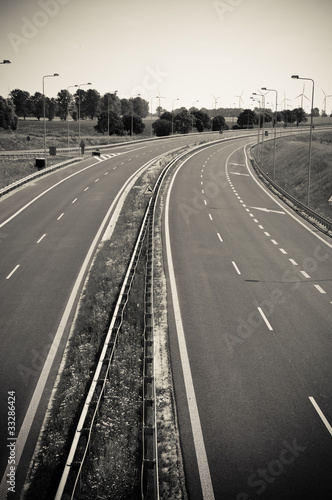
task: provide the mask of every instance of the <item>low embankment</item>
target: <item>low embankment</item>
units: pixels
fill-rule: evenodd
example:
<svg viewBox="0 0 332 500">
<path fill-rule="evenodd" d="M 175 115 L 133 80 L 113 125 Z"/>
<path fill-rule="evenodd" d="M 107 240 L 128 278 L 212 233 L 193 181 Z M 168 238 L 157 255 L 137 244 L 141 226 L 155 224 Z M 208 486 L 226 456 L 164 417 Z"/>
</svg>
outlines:
<svg viewBox="0 0 332 500">
<path fill-rule="evenodd" d="M 304 134 L 292 135 L 287 137 L 277 138 L 276 145 L 275 176 L 275 180 L 277 184 L 295 198 L 304 204 L 307 204 L 308 174 L 309 140 L 309 132 Z M 332 221 L 332 206 L 328 202 L 332 195 L 332 131 L 318 131 L 314 130 L 312 140 L 312 160 L 310 174 L 310 208 L 328 219 Z M 264 141 L 263 162 L 263 166 L 261 159 L 261 145 L 252 148 L 253 155 L 258 163 L 269 175 L 273 180 L 273 162 L 274 140 Z"/>
</svg>

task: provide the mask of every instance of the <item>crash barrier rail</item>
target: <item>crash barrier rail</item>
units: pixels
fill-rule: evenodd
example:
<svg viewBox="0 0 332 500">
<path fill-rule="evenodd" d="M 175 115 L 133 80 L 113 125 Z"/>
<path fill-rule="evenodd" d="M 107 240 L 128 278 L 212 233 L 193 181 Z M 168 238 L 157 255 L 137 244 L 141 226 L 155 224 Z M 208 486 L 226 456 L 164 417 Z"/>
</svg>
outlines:
<svg viewBox="0 0 332 500">
<path fill-rule="evenodd" d="M 279 186 L 276 182 L 272 180 L 270 176 L 260 167 L 253 154 L 250 147 L 248 151 L 248 156 L 254 169 L 258 173 L 284 198 L 286 202 L 302 216 L 306 216 L 309 221 L 314 224 L 319 224 L 319 229 L 322 229 L 322 225 L 326 231 L 332 231 L 332 221 L 324 217 L 308 207 Z"/>
<path fill-rule="evenodd" d="M 0 197 L 21 186 L 37 178 L 45 175 L 56 170 L 69 165 L 76 162 L 80 161 L 81 159 L 80 157 L 76 157 L 54 165 L 38 171 L 14 182 L 9 185 L 4 187 L 0 189 Z"/>
</svg>

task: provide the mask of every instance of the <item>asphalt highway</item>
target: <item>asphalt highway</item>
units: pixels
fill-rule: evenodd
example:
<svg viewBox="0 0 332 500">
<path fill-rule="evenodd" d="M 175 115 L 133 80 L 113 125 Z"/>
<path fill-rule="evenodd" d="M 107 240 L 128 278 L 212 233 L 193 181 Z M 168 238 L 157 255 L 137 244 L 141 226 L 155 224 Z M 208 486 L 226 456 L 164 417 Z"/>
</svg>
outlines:
<svg viewBox="0 0 332 500">
<path fill-rule="evenodd" d="M 18 499 L 42 422 L 66 341 L 82 281 L 72 303 L 68 304 L 75 284 L 80 276 L 89 251 L 98 236 L 98 232 L 115 198 L 129 177 L 148 161 L 165 152 L 180 146 L 197 142 L 201 137 L 188 136 L 135 144 L 128 144 L 102 151 L 100 158 L 88 157 L 80 162 L 57 171 L 28 184 L 0 200 L 0 313 L 1 317 L 0 386 L 0 470 L 2 480 L 0 498 L 4 499 L 10 485 L 6 483 L 5 469 L 9 459 L 14 459 L 16 494 L 9 497 Z M 67 307 L 71 308 L 68 324 L 60 324 Z M 210 139 L 220 139 L 220 134 L 213 134 Z"/>
<path fill-rule="evenodd" d="M 205 149 L 185 162 L 174 174 L 165 208 L 164 234 L 167 269 L 171 356 L 181 440 L 189 499 L 252 499 L 289 500 L 330 498 L 332 493 L 332 265 L 332 241 L 298 216 L 265 188 L 256 178 L 248 164 L 245 146 L 249 139 L 240 139 Z"/>
</svg>

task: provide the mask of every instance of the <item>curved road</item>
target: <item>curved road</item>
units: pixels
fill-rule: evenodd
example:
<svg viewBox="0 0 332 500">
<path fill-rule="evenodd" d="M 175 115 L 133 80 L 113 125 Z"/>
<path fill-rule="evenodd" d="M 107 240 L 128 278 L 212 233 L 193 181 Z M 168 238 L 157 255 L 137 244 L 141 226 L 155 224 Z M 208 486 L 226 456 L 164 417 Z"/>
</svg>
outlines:
<svg viewBox="0 0 332 500">
<path fill-rule="evenodd" d="M 176 171 L 169 190 L 165 210 L 165 241 L 168 283 L 171 353 L 180 431 L 188 490 L 190 499 L 252 499 L 287 500 L 329 498 L 332 492 L 332 339 L 332 241 L 301 219 L 257 181 L 248 164 L 245 146 L 248 140 L 240 139 L 211 147 L 194 155 Z"/>
<path fill-rule="evenodd" d="M 6 464 L 15 451 L 14 461 L 16 468 L 16 495 L 10 494 L 10 498 L 18 498 L 44 415 L 68 333 L 69 327 L 60 323 L 83 263 L 103 221 L 117 195 L 129 177 L 152 158 L 177 147 L 199 141 L 199 136 L 187 136 L 134 144 L 126 144 L 102 152 L 101 161 L 92 157 L 30 183 L 1 199 L 0 234 L 0 312 L 1 316 L 0 389 L 0 471 L 2 480 L 0 498 L 4 499 L 8 488 L 4 475 Z M 45 364 L 56 335 L 61 330 L 62 339 L 51 350 L 56 353 L 54 363 Z M 42 398 L 31 400 L 42 372 L 44 388 Z M 30 404 L 38 411 L 22 430 L 21 427 Z M 7 427 L 9 412 L 15 412 L 15 430 Z M 24 439 L 18 440 L 14 451 L 13 438 L 20 434 L 27 438 L 26 446 Z M 15 391 L 15 410 L 11 396 L 11 391 Z M 220 139 L 220 134 L 213 134 L 208 139 Z"/>
</svg>

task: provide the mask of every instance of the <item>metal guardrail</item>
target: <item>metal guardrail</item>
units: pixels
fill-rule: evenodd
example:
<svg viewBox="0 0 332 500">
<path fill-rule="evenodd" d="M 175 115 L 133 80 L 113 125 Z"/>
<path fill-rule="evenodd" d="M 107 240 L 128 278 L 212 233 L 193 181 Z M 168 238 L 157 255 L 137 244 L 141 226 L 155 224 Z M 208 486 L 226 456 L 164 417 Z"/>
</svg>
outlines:
<svg viewBox="0 0 332 500">
<path fill-rule="evenodd" d="M 310 222 L 318 224 L 320 230 L 322 225 L 327 231 L 332 231 L 332 221 L 324 217 L 315 211 L 311 209 L 301 202 L 295 198 L 290 194 L 282 188 L 274 181 L 270 177 L 259 165 L 251 151 L 250 147 L 248 151 L 248 156 L 254 169 L 279 193 L 289 204 L 291 203 L 292 208 L 299 212 L 300 215 L 305 215 Z"/>
<path fill-rule="evenodd" d="M 78 162 L 83 159 L 80 157 L 76 157 L 54 165 L 41 170 L 27 176 L 12 183 L 11 184 L 0 189 L 0 197 L 19 187 L 31 181 L 32 180 L 45 175 L 51 172 L 61 168 L 67 166 L 72 163 Z"/>
</svg>

